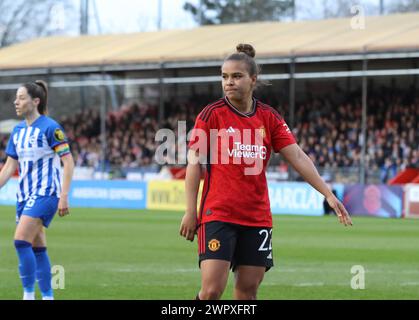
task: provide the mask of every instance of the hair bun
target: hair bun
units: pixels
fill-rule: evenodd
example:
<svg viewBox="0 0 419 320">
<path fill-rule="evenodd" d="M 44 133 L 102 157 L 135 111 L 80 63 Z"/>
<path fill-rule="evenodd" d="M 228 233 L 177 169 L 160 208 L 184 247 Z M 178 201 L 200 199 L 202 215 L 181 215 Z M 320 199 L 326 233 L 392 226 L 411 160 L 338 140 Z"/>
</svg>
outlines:
<svg viewBox="0 0 419 320">
<path fill-rule="evenodd" d="M 36 84 L 42 88 L 43 88 L 43 89 L 45 92 L 46 94 L 48 91 L 48 86 L 46 82 L 42 80 L 36 80 L 35 83 Z"/>
<path fill-rule="evenodd" d="M 253 58 L 255 57 L 256 53 L 256 52 L 252 45 L 248 44 L 238 44 L 236 47 L 237 52 L 240 53 L 244 53 L 249 56 Z"/>
</svg>

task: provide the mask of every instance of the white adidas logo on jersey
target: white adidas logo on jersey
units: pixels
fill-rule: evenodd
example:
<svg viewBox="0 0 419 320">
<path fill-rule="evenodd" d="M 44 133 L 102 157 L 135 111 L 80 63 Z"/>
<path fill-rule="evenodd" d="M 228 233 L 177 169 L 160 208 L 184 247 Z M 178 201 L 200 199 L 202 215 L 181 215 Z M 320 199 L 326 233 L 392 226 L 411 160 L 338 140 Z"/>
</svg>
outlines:
<svg viewBox="0 0 419 320">
<path fill-rule="evenodd" d="M 235 133 L 235 130 L 230 126 L 226 131 L 229 133 Z"/>
</svg>

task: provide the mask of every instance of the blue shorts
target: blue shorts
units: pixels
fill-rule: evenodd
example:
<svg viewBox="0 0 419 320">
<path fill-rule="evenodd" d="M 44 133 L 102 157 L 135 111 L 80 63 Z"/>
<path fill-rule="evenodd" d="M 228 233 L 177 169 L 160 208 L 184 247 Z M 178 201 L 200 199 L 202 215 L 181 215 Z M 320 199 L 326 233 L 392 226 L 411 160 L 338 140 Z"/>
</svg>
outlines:
<svg viewBox="0 0 419 320">
<path fill-rule="evenodd" d="M 27 201 L 17 202 L 16 219 L 16 223 L 18 223 L 22 214 L 34 218 L 38 218 L 42 220 L 44 227 L 48 228 L 48 227 L 57 211 L 58 207 L 59 198 L 55 196 L 31 196 Z"/>
</svg>

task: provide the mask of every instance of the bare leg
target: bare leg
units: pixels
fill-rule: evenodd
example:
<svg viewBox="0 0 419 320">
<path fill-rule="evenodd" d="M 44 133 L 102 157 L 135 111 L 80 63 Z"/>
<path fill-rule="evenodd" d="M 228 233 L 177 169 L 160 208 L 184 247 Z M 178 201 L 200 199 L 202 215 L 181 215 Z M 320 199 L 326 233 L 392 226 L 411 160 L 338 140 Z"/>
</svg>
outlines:
<svg viewBox="0 0 419 320">
<path fill-rule="evenodd" d="M 234 299 L 237 300 L 257 300 L 257 292 L 260 285 L 264 277 L 265 271 L 265 267 L 249 266 L 238 266 L 235 271 L 235 276 Z"/>
<path fill-rule="evenodd" d="M 212 259 L 201 261 L 201 289 L 199 295 L 199 299 L 204 300 L 216 300 L 220 299 L 223 293 L 227 283 L 230 266 L 230 261 Z"/>
</svg>

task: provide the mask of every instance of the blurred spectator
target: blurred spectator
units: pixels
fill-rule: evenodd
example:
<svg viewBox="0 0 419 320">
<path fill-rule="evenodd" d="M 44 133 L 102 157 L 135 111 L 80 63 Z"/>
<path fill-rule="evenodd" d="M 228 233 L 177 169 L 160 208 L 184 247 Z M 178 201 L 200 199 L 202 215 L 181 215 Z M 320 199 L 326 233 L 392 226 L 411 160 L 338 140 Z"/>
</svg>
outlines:
<svg viewBox="0 0 419 320">
<path fill-rule="evenodd" d="M 380 171 L 381 182 L 385 183 L 399 171 L 411 166 L 415 166 L 417 159 L 419 135 L 418 127 L 419 111 L 419 99 L 414 95 L 407 97 L 403 93 L 382 88 L 378 93 L 371 92 L 368 104 L 366 154 L 366 160 L 367 168 Z M 338 167 L 359 166 L 361 162 L 362 134 L 361 129 L 362 107 L 359 101 L 355 101 L 338 104 L 335 110 L 330 107 L 334 104 L 328 99 L 318 99 L 296 106 L 296 124 L 293 130 L 302 148 L 319 167 Z M 401 104 L 402 98 L 409 101 L 405 105 Z"/>
</svg>

